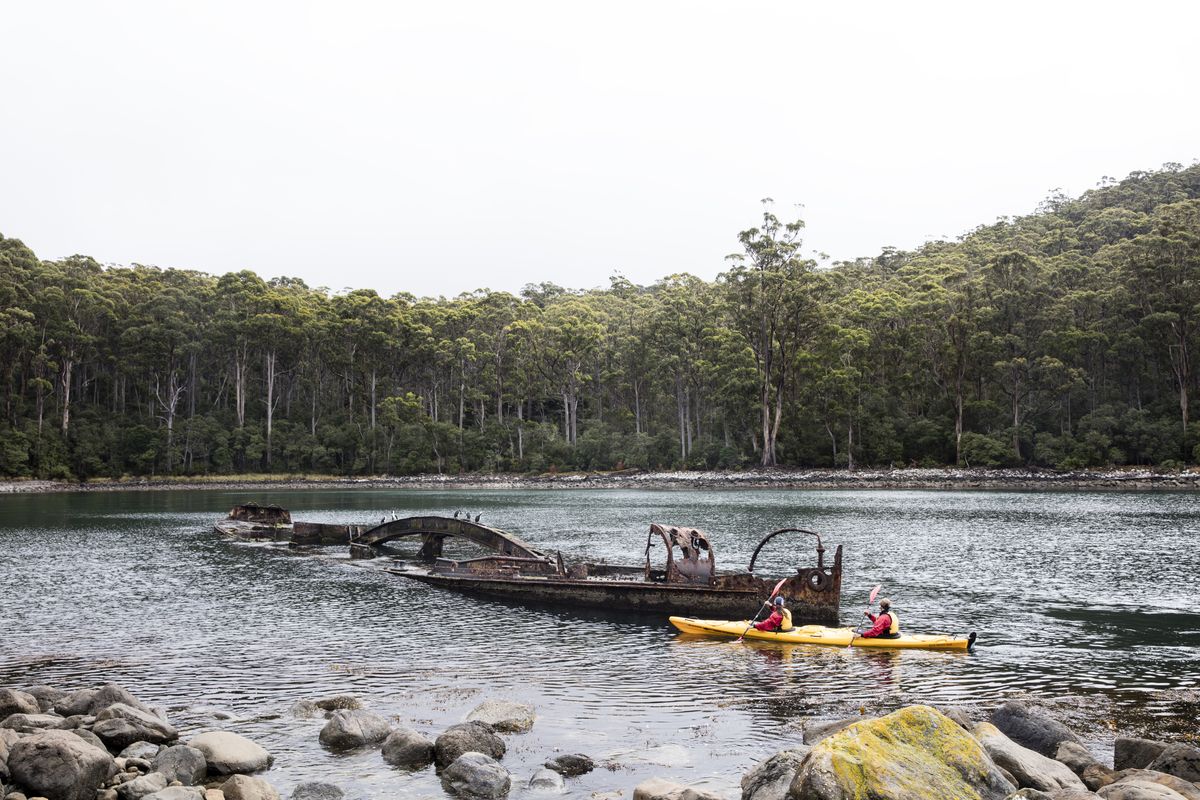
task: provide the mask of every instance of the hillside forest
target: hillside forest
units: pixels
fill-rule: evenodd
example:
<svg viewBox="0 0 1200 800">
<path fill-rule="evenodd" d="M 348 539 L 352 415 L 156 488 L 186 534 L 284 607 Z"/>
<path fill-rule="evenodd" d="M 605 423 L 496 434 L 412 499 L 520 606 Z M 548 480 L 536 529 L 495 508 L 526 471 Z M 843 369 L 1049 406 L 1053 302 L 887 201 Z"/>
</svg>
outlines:
<svg viewBox="0 0 1200 800">
<path fill-rule="evenodd" d="M 485 289 L 451 298 L 382 297 L 370 289 L 339 292 L 245 271 L 221 275 L 148 266 L 105 267 L 85 255 L 43 262 L 18 239 L 0 237 L 0 368 L 4 412 L 0 427 L 0 476 L 66 478 L 262 473 L 355 475 L 771 466 L 846 468 L 893 465 L 1034 466 L 1063 469 L 1132 465 L 1175 468 L 1200 462 L 1200 424 L 1190 402 L 1197 395 L 1200 343 L 1200 166 L 1170 165 L 1102 183 L 1075 199 L 1054 191 L 1032 214 L 980 226 L 959 238 L 846 262 L 820 264 L 802 251 L 803 223 L 764 205 L 756 226 L 732 235 L 726 268 L 712 283 L 681 272 L 644 287 L 614 276 L 607 288 L 579 291 L 533 282 L 517 295 Z"/>
</svg>

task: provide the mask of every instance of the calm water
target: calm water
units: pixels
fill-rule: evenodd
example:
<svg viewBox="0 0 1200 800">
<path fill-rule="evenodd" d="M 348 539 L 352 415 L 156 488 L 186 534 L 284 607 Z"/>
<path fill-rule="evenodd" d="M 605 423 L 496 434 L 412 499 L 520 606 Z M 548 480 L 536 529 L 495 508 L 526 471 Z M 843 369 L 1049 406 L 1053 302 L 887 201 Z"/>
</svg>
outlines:
<svg viewBox="0 0 1200 800">
<path fill-rule="evenodd" d="M 567 782 L 570 796 L 624 790 L 651 776 L 671 778 L 737 798 L 740 775 L 758 760 L 797 741 L 803 719 L 882 711 L 913 702 L 964 706 L 980 714 L 1007 696 L 1032 695 L 1054 703 L 1096 750 L 1104 749 L 1113 729 L 1189 731 L 1200 706 L 1200 615 L 1196 598 L 1200 559 L 1200 496 L 1187 494 L 932 492 L 904 491 L 362 491 L 190 492 L 0 496 L 0 687 L 47 683 L 71 689 L 113 679 L 167 712 L 186 735 L 218 726 L 262 742 L 277 758 L 267 777 L 285 794 L 302 780 L 332 780 L 359 799 L 443 797 L 432 770 L 411 774 L 386 768 L 376 751 L 331 755 L 316 743 L 323 720 L 294 719 L 287 712 L 296 700 L 345 693 L 431 736 L 461 719 L 485 697 L 531 702 L 540 715 L 532 733 L 506 737 L 514 798 L 541 762 L 559 752 L 584 752 L 612 766 Z M 545 548 L 617 561 L 636 561 L 651 521 L 697 526 L 712 533 L 720 566 L 743 567 L 761 534 L 779 527 L 807 527 L 846 547 L 842 619 L 856 622 L 871 587 L 880 582 L 910 631 L 980 632 L 975 654 L 897 653 L 682 638 L 663 620 L 514 606 L 467 598 L 384 574 L 382 561 L 350 562 L 339 547 L 299 554 L 280 546 L 231 542 L 210 533 L 215 518 L 253 495 L 290 507 L 296 519 L 366 523 L 388 514 L 469 512 Z M 811 550 L 791 555 L 779 537 L 760 557 L 759 573 L 781 573 L 815 558 Z"/>
</svg>

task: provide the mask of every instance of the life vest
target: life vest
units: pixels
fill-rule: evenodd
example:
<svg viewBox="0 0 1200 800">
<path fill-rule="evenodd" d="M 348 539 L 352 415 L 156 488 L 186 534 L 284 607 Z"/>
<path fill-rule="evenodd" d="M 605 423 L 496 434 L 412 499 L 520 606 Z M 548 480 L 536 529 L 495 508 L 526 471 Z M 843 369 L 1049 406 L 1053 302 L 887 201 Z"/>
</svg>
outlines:
<svg viewBox="0 0 1200 800">
<path fill-rule="evenodd" d="M 782 620 L 779 629 L 780 632 L 785 632 L 793 630 L 792 612 L 788 609 L 784 608 L 782 611 Z"/>
<path fill-rule="evenodd" d="M 894 610 L 890 609 L 886 612 L 890 619 L 890 626 L 887 632 L 888 636 L 898 636 L 900 632 L 900 625 L 898 617 Z"/>
</svg>

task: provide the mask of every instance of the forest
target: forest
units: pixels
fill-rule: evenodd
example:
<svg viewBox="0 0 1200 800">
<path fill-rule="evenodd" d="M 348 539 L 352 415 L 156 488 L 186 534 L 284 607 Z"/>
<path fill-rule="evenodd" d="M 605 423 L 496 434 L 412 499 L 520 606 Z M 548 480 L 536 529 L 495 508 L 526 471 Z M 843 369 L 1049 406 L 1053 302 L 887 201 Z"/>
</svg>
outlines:
<svg viewBox="0 0 1200 800">
<path fill-rule="evenodd" d="M 980 226 L 958 238 L 845 262 L 822 264 L 803 253 L 803 221 L 778 217 L 768 200 L 750 229 L 732 233 L 724 271 L 711 283 L 681 271 L 644 287 L 615 275 L 607 288 L 582 291 L 532 282 L 517 295 L 484 289 L 452 298 L 382 297 L 370 289 L 335 292 L 288 278 L 263 279 L 250 270 L 215 276 L 193 270 L 103 266 L 85 255 L 44 262 L 18 239 L 0 237 L 0 367 L 3 377 L 0 476 L 56 479 L 257 473 L 353 475 L 649 469 L 735 469 L 744 467 L 1033 466 L 1057 469 L 1135 465 L 1174 469 L 1200 462 L 1200 424 L 1189 414 L 1198 371 L 1191 358 L 1200 346 L 1200 165 L 1169 164 L 1119 180 L 1106 178 L 1076 199 L 1054 191 L 1033 213 Z"/>
</svg>

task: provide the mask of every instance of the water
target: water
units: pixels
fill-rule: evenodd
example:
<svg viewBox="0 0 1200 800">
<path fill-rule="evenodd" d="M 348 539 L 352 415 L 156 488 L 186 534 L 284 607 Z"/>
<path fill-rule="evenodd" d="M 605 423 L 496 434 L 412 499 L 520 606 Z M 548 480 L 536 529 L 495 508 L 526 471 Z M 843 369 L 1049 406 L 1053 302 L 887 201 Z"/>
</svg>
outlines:
<svg viewBox="0 0 1200 800">
<path fill-rule="evenodd" d="M 54 685 L 72 689 L 112 679 L 166 712 L 186 736 L 218 727 L 258 740 L 277 757 L 266 777 L 285 794 L 303 780 L 331 780 L 361 799 L 443 797 L 432 769 L 410 774 L 386 767 L 376 749 L 333 755 L 316 742 L 322 719 L 296 719 L 288 711 L 297 700 L 346 693 L 432 737 L 490 696 L 529 702 L 539 714 L 532 733 L 506 736 L 514 798 L 541 763 L 558 753 L 583 752 L 609 765 L 567 783 L 570 797 L 624 790 L 651 776 L 665 777 L 737 798 L 740 776 L 757 761 L 797 741 L 805 718 L 882 712 L 913 702 L 963 706 L 978 715 L 1007 697 L 1031 695 L 1049 702 L 1100 752 L 1114 731 L 1191 733 L 1200 698 L 1200 619 L 1196 599 L 1200 497 L 1188 494 L 946 492 L 942 491 L 319 491 L 196 491 L 10 496 L 0 499 L 0 686 Z M 469 512 L 540 547 L 614 561 L 637 562 L 650 521 L 696 526 L 711 532 L 720 567 L 743 567 L 762 534 L 779 527 L 805 527 L 846 548 L 842 620 L 856 623 L 872 586 L 881 583 L 911 632 L 979 632 L 976 653 L 882 652 L 699 639 L 680 636 L 663 619 L 516 606 L 457 595 L 385 574 L 380 561 L 351 562 L 339 547 L 297 553 L 279 545 L 230 542 L 210 532 L 215 518 L 251 496 L 290 507 L 298 520 L 372 523 L 384 515 Z M 815 558 L 806 540 L 798 557 L 780 536 L 760 555 L 759 573 L 782 572 Z"/>
</svg>

